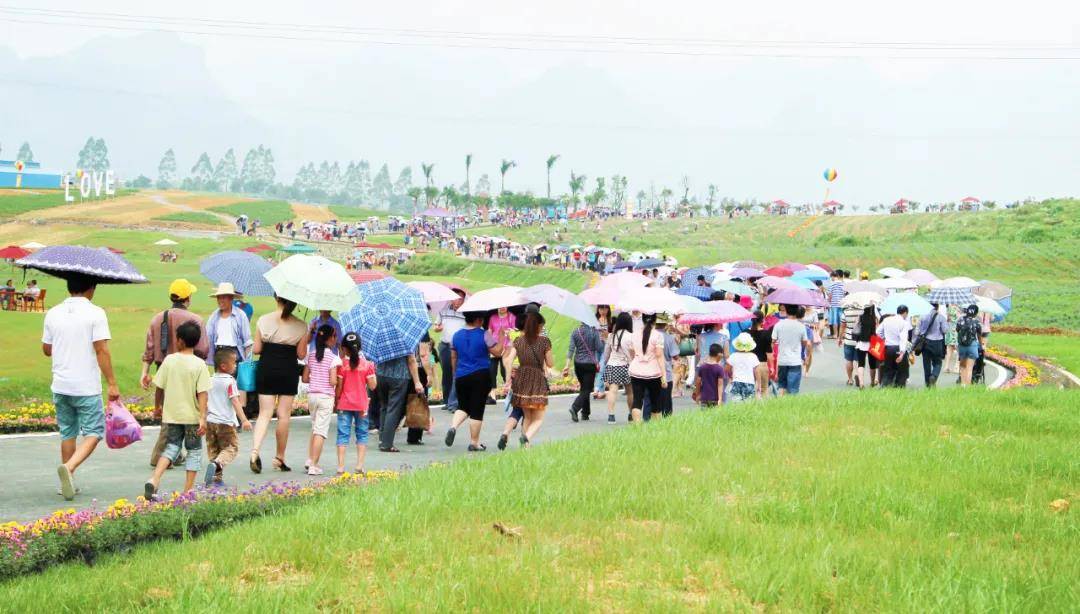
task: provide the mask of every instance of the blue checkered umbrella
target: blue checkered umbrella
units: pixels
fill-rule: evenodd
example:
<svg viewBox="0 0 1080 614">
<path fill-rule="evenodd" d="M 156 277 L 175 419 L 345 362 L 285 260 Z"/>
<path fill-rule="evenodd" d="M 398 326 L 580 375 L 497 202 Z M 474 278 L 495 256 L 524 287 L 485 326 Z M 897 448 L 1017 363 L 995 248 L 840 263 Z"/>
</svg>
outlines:
<svg viewBox="0 0 1080 614">
<path fill-rule="evenodd" d="M 271 264 L 256 254 L 243 251 L 226 251 L 209 256 L 200 262 L 200 273 L 213 282 L 218 284 L 226 282 L 232 283 L 237 290 L 247 296 L 274 296 L 274 290 L 262 275 L 272 268 Z"/>
<path fill-rule="evenodd" d="M 712 287 L 706 286 L 698 286 L 695 280 L 690 282 L 684 282 L 684 285 L 677 289 L 676 293 L 680 295 L 689 296 L 702 300 L 708 300 L 714 291 Z"/>
<path fill-rule="evenodd" d="M 411 354 L 430 325 L 427 308 L 422 293 L 393 278 L 386 278 L 359 285 L 360 302 L 347 311 L 340 313 L 339 317 L 343 332 L 357 332 L 361 339 L 363 352 L 372 362 L 379 363 Z"/>
<path fill-rule="evenodd" d="M 696 284 L 698 276 L 704 276 L 707 283 L 711 284 L 717 273 L 713 269 L 705 267 L 695 267 L 697 268 L 692 268 L 683 273 L 682 278 L 683 287 L 685 285 Z"/>
<path fill-rule="evenodd" d="M 942 288 L 933 289 L 926 298 L 928 302 L 934 304 L 959 305 L 964 306 L 976 303 L 976 299 L 969 289 L 965 288 L 941 287 Z"/>
</svg>

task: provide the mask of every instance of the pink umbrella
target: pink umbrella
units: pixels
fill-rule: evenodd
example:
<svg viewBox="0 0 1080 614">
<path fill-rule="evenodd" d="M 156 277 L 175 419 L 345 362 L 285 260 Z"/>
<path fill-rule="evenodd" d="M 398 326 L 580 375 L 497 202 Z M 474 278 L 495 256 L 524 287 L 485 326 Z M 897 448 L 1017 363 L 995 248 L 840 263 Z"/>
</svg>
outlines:
<svg viewBox="0 0 1080 614">
<path fill-rule="evenodd" d="M 686 308 L 685 303 L 680 296 L 665 288 L 650 288 L 646 287 L 635 289 L 614 301 L 615 305 L 623 311 L 639 311 L 643 313 L 669 313 L 674 314 L 683 312 Z"/>
<path fill-rule="evenodd" d="M 783 267 L 788 269 L 793 272 L 801 270 L 805 270 L 809 267 L 800 263 L 792 262 L 787 262 L 782 265 Z"/>
<path fill-rule="evenodd" d="M 764 277 L 766 274 L 760 270 L 747 267 L 738 267 L 728 272 L 728 276 L 733 279 L 749 280 Z"/>
<path fill-rule="evenodd" d="M 792 276 L 793 272 L 792 270 L 784 266 L 774 266 L 764 271 L 764 275 L 769 275 L 781 277 L 788 277 Z"/>
<path fill-rule="evenodd" d="M 829 304 L 821 293 L 800 288 L 783 288 L 775 291 L 767 296 L 764 301 L 770 304 L 795 305 L 814 307 L 827 307 Z"/>
<path fill-rule="evenodd" d="M 921 286 L 927 286 L 939 279 L 937 276 L 925 269 L 910 269 L 903 276 Z"/>
<path fill-rule="evenodd" d="M 580 298 L 590 305 L 610 305 L 614 304 L 623 296 L 632 291 L 646 286 L 652 280 L 640 274 L 628 272 L 620 272 L 602 278 L 597 285 L 584 291 L 579 294 Z"/>
<path fill-rule="evenodd" d="M 412 281 L 405 284 L 421 292 L 426 303 L 448 303 L 458 299 L 458 294 L 443 284 L 437 282 L 427 281 Z"/>
<path fill-rule="evenodd" d="M 523 305 L 530 301 L 521 295 L 522 288 L 513 286 L 503 286 L 480 291 L 474 294 L 465 301 L 458 310 L 463 313 L 473 311 L 489 311 L 504 307 Z"/>
<path fill-rule="evenodd" d="M 756 282 L 762 287 L 776 289 L 782 288 L 799 287 L 788 278 L 775 276 L 767 276 L 760 279 Z"/>
<path fill-rule="evenodd" d="M 754 316 L 746 309 L 732 301 L 714 301 L 706 303 L 710 313 L 684 314 L 677 319 L 679 323 L 685 325 L 722 324 L 733 322 L 749 320 Z"/>
</svg>

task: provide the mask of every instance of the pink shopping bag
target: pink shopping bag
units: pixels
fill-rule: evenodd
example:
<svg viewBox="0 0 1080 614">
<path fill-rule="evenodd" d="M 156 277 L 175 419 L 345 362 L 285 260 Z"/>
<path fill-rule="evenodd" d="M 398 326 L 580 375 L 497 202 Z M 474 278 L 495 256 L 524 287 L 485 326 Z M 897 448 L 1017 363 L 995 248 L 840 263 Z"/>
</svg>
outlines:
<svg viewBox="0 0 1080 614">
<path fill-rule="evenodd" d="M 106 444 L 111 449 L 120 449 L 142 439 L 142 433 L 141 426 L 123 404 L 118 401 L 109 402 L 106 412 Z"/>
</svg>

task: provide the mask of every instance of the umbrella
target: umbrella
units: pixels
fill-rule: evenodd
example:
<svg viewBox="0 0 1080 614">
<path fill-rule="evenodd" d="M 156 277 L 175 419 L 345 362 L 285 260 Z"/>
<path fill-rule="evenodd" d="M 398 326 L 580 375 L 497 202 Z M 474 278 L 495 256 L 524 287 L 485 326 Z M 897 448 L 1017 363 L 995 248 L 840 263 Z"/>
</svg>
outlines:
<svg viewBox="0 0 1080 614">
<path fill-rule="evenodd" d="M 747 267 L 737 267 L 728 272 L 729 277 L 736 279 L 749 280 L 767 276 L 761 270 Z"/>
<path fill-rule="evenodd" d="M 356 285 L 342 266 L 320 256 L 297 254 L 287 258 L 264 275 L 278 296 L 295 302 L 311 309 L 321 310 L 344 311 L 348 310 L 360 300 Z"/>
<path fill-rule="evenodd" d="M 842 299 L 841 304 L 844 307 L 855 307 L 864 308 L 869 305 L 877 305 L 882 303 L 884 296 L 875 292 L 868 292 L 865 291 L 849 294 Z"/>
<path fill-rule="evenodd" d="M 485 312 L 504 307 L 523 305 L 530 301 L 522 296 L 520 287 L 512 286 L 503 286 L 480 291 L 475 293 L 462 304 L 458 311 L 463 312 Z"/>
<path fill-rule="evenodd" d="M 203 259 L 200 263 L 200 273 L 211 281 L 218 284 L 226 282 L 232 283 L 237 290 L 247 296 L 273 296 L 274 290 L 264 276 L 273 266 L 261 257 L 252 253 L 241 251 L 226 251 L 215 254 Z"/>
<path fill-rule="evenodd" d="M 824 267 L 817 264 L 812 263 L 807 265 L 807 270 L 815 271 L 823 273 L 828 276 L 831 272 L 830 270 Z"/>
<path fill-rule="evenodd" d="M 905 277 L 888 277 L 872 280 L 869 282 L 875 284 L 887 289 L 914 289 L 918 287 L 917 283 Z"/>
<path fill-rule="evenodd" d="M 797 287 L 795 283 L 790 279 L 785 277 L 767 276 L 760 279 L 755 282 L 761 287 L 774 289 L 792 287 Z"/>
<path fill-rule="evenodd" d="M 643 287 L 650 283 L 649 279 L 640 274 L 625 271 L 603 277 L 597 285 L 578 294 L 585 302 L 592 305 L 613 304 L 621 295 L 632 290 Z"/>
<path fill-rule="evenodd" d="M 644 258 L 646 259 L 639 260 L 634 267 L 637 270 L 649 268 L 657 268 L 660 266 L 664 265 L 664 261 L 656 258 Z"/>
<path fill-rule="evenodd" d="M 787 262 L 780 266 L 782 266 L 792 271 L 793 273 L 798 271 L 805 270 L 809 267 L 800 263 L 792 262 Z"/>
<path fill-rule="evenodd" d="M 989 313 L 993 316 L 997 317 L 1006 315 L 1007 311 L 1003 307 L 990 297 L 975 295 L 975 303 L 981 312 Z"/>
<path fill-rule="evenodd" d="M 905 271 L 894 267 L 885 267 L 878 270 L 878 273 L 883 276 L 888 278 L 899 277 L 905 277 Z"/>
<path fill-rule="evenodd" d="M 178 245 L 178 242 L 166 238 L 158 241 L 154 243 L 154 245 L 161 246 L 173 246 Z"/>
<path fill-rule="evenodd" d="M 627 259 L 633 262 L 639 261 L 645 258 L 645 255 L 640 252 L 635 251 L 630 254 Z"/>
<path fill-rule="evenodd" d="M 706 267 L 697 267 L 695 268 L 689 269 L 682 273 L 682 281 L 684 286 L 696 283 L 698 276 L 704 276 L 707 283 L 711 283 L 717 274 L 713 269 Z"/>
<path fill-rule="evenodd" d="M 903 276 L 915 282 L 920 286 L 928 286 L 939 279 L 937 276 L 925 269 L 909 269 Z"/>
<path fill-rule="evenodd" d="M 616 306 L 625 311 L 637 310 L 643 313 L 680 313 L 686 308 L 682 297 L 665 288 L 652 288 L 646 287 L 635 289 L 621 297 L 615 302 Z"/>
<path fill-rule="evenodd" d="M 935 304 L 958 305 L 965 306 L 976 303 L 975 298 L 968 288 L 941 287 L 932 290 L 926 298 L 928 302 Z"/>
<path fill-rule="evenodd" d="M 27 243 L 20 246 L 24 249 L 31 250 L 35 250 L 40 249 L 46 247 L 45 245 L 35 241 L 32 241 Z"/>
<path fill-rule="evenodd" d="M 530 302 L 534 302 L 544 306 L 560 314 L 594 327 L 599 327 L 593 308 L 578 296 L 566 290 L 550 284 L 541 284 L 521 290 L 521 296 Z"/>
<path fill-rule="evenodd" d="M 468 290 L 458 284 L 451 282 L 444 282 L 437 282 L 445 286 L 453 291 L 458 291 L 466 296 L 470 293 Z"/>
<path fill-rule="evenodd" d="M 437 282 L 427 281 L 412 281 L 405 284 L 421 292 L 423 298 L 426 303 L 447 303 L 458 299 L 459 295 L 446 285 Z"/>
<path fill-rule="evenodd" d="M 115 254 L 123 254 L 126 252 L 123 250 L 111 247 L 107 247 L 107 249 L 111 252 Z"/>
<path fill-rule="evenodd" d="M 775 266 L 765 270 L 763 273 L 766 275 L 780 277 L 789 277 L 793 275 L 793 271 L 787 267 L 781 266 Z"/>
<path fill-rule="evenodd" d="M 676 290 L 676 294 L 702 300 L 708 300 L 715 291 L 711 286 L 700 286 L 695 282 L 693 283 L 687 283 Z"/>
<path fill-rule="evenodd" d="M 830 266 L 822 262 L 814 262 L 813 265 L 818 267 L 830 273 L 833 272 L 833 268 Z"/>
<path fill-rule="evenodd" d="M 255 246 L 249 247 L 244 249 L 244 251 L 254 253 L 265 251 L 274 251 L 276 248 L 273 247 L 264 243 Z"/>
<path fill-rule="evenodd" d="M 887 294 L 886 289 L 880 285 L 872 283 L 868 281 L 856 280 L 844 282 L 844 288 L 847 293 L 866 292 L 870 292 L 878 294 L 883 297 Z"/>
<path fill-rule="evenodd" d="M 79 275 L 92 278 L 99 284 L 143 283 L 149 281 L 134 266 L 120 255 L 112 253 L 106 248 L 96 248 L 77 246 L 54 246 L 43 248 L 30 255 L 15 261 L 16 265 L 41 271 L 65 279 Z"/>
<path fill-rule="evenodd" d="M 730 280 L 725 280 L 727 281 L 714 282 L 712 286 L 714 290 L 720 290 L 740 295 L 750 295 L 756 292 L 749 286 L 741 282 Z"/>
<path fill-rule="evenodd" d="M 682 313 L 689 314 L 704 314 L 711 313 L 710 305 L 713 303 L 703 301 L 690 296 L 680 295 L 683 302 L 683 309 Z"/>
<path fill-rule="evenodd" d="M 794 277 L 786 278 L 790 283 L 798 287 L 812 290 L 818 288 L 814 281 L 808 278 L 802 277 Z"/>
<path fill-rule="evenodd" d="M 633 263 L 629 261 L 622 261 L 616 263 L 612 266 L 612 270 L 633 269 Z"/>
<path fill-rule="evenodd" d="M 659 259 L 662 255 L 662 251 L 658 249 L 656 249 L 645 252 L 645 256 L 649 258 L 655 258 Z"/>
<path fill-rule="evenodd" d="M 972 294 L 989 298 L 998 301 L 1012 296 L 1013 290 L 997 282 L 982 280 L 979 287 L 972 290 Z"/>
<path fill-rule="evenodd" d="M 816 269 L 807 268 L 802 270 L 795 271 L 792 277 L 795 278 L 802 278 L 812 280 L 819 280 L 823 281 L 829 278 L 829 273 Z"/>
<path fill-rule="evenodd" d="M 339 314 L 342 330 L 348 332 L 355 332 L 360 336 L 364 354 L 373 362 L 380 363 L 412 354 L 430 325 L 427 308 L 420 291 L 410 287 L 394 278 L 385 278 L 364 284 L 358 297 L 359 301 L 350 309 Z"/>
<path fill-rule="evenodd" d="M 938 287 L 955 288 L 972 290 L 981 284 L 969 277 L 957 276 L 959 277 L 951 277 L 941 281 Z"/>
<path fill-rule="evenodd" d="M 372 269 L 359 269 L 348 272 L 350 277 L 357 285 L 385 278 L 389 276 L 387 273 Z"/>
<path fill-rule="evenodd" d="M 314 248 L 304 244 L 294 243 L 280 250 L 284 252 L 292 254 L 310 254 L 318 251 Z"/>
<path fill-rule="evenodd" d="M 718 301 L 705 304 L 709 309 L 709 313 L 686 313 L 678 318 L 679 323 L 685 325 L 724 324 L 731 322 L 739 322 L 752 319 L 753 314 L 741 306 L 731 301 Z"/>
<path fill-rule="evenodd" d="M 750 260 L 740 260 L 733 263 L 733 268 L 751 268 L 759 270 L 764 270 L 766 267 L 766 265 L 758 261 Z"/>
<path fill-rule="evenodd" d="M 828 303 L 821 293 L 800 288 L 796 288 L 789 287 L 776 290 L 767 296 L 764 301 L 770 304 L 797 305 L 815 307 L 827 307 Z"/>
<path fill-rule="evenodd" d="M 930 313 L 933 308 L 930 302 L 913 292 L 904 292 L 891 295 L 881 304 L 881 309 L 882 313 L 895 314 L 899 305 L 904 305 L 908 307 L 910 314 L 921 317 Z"/>
<path fill-rule="evenodd" d="M 0 259 L 19 259 L 31 254 L 29 250 L 16 246 L 10 245 L 0 250 Z"/>
</svg>

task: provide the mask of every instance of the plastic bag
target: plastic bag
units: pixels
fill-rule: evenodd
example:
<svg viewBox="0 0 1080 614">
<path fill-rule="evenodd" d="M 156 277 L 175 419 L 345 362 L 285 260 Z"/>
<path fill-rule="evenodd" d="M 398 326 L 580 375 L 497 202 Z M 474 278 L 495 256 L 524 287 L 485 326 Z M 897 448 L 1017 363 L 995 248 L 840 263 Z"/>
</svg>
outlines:
<svg viewBox="0 0 1080 614">
<path fill-rule="evenodd" d="M 142 439 L 142 431 L 141 426 L 123 404 L 118 401 L 111 401 L 108 406 L 106 412 L 106 444 L 111 449 L 120 449 Z"/>
</svg>

